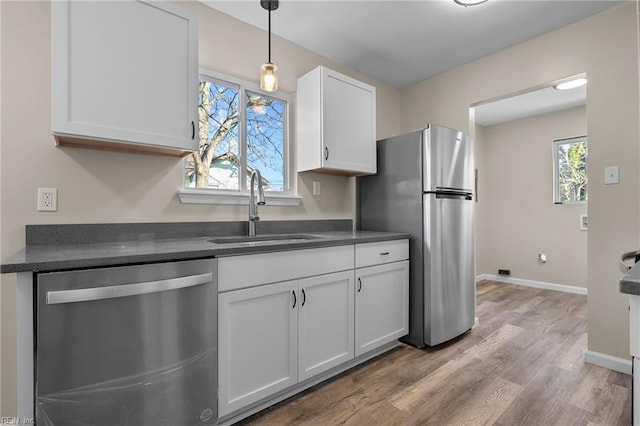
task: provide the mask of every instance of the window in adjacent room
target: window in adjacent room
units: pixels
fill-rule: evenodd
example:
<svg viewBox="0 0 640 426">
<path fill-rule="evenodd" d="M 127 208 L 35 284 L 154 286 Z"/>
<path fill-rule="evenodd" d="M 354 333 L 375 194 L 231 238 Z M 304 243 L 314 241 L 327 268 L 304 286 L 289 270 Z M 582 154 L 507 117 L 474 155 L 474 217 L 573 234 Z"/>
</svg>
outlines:
<svg viewBox="0 0 640 426">
<path fill-rule="evenodd" d="M 223 77 L 201 74 L 199 85 L 198 107 L 200 144 L 199 151 L 186 157 L 184 161 L 184 188 L 189 189 L 217 190 L 221 192 L 247 193 L 251 174 L 254 169 L 260 169 L 265 191 L 284 193 L 289 191 L 288 178 L 289 174 L 287 157 L 288 145 L 288 101 L 286 95 L 277 93 L 267 95 L 250 83 Z"/>
<path fill-rule="evenodd" d="M 553 142 L 554 162 L 554 203 L 574 203 L 587 201 L 587 160 L 588 156 L 587 145 L 587 136 L 556 140 Z"/>
</svg>

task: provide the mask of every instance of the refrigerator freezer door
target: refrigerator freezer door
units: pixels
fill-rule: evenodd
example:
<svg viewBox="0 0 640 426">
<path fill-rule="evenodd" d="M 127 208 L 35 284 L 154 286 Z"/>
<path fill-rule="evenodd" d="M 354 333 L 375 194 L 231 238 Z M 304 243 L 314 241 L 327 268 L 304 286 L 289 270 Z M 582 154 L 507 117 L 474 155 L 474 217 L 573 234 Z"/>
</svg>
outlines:
<svg viewBox="0 0 640 426">
<path fill-rule="evenodd" d="M 423 162 L 424 171 L 423 176 L 423 191 L 434 191 L 438 188 L 460 189 L 471 190 L 474 186 L 472 145 L 470 137 L 459 131 L 440 126 L 431 125 L 423 130 L 425 144 L 423 152 L 424 157 Z"/>
<path fill-rule="evenodd" d="M 434 194 L 424 194 L 424 259 L 425 313 L 424 317 L 425 343 L 431 346 L 447 341 L 471 329 L 475 318 L 475 283 L 474 260 L 473 219 L 473 201 L 468 200 L 464 195 L 458 196 Z"/>
</svg>

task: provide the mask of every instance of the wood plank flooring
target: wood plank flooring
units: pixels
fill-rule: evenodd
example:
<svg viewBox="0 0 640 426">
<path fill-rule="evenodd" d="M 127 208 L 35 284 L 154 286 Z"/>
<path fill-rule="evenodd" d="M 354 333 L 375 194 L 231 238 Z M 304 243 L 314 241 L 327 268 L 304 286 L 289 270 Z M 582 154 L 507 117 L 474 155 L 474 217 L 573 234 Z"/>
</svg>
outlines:
<svg viewBox="0 0 640 426">
<path fill-rule="evenodd" d="M 587 346 L 586 296 L 484 281 L 477 285 L 477 314 L 480 325 L 452 342 L 423 350 L 403 346 L 242 421 L 243 425 L 494 425 L 630 425 L 632 377 L 583 362 Z"/>
</svg>

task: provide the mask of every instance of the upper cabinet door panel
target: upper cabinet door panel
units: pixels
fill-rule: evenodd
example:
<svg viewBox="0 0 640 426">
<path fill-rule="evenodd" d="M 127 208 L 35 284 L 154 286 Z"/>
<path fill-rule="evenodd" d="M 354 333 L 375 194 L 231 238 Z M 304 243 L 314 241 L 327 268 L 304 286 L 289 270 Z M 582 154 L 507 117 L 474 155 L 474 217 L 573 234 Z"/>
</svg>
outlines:
<svg viewBox="0 0 640 426">
<path fill-rule="evenodd" d="M 189 150 L 196 150 L 197 100 L 197 36 L 196 19 L 179 8 L 163 2 L 145 3 L 137 1 L 99 2 L 75 1 L 57 1 L 52 3 L 52 131 L 58 138 L 66 136 Z"/>
<path fill-rule="evenodd" d="M 355 175 L 374 174 L 376 170 L 376 91 L 375 87 L 321 66 L 312 70 L 298 79 L 297 86 L 297 148 L 298 171 L 316 171 L 346 175 Z"/>
<path fill-rule="evenodd" d="M 328 168 L 366 172 L 375 172 L 375 118 L 371 108 L 375 101 L 375 92 L 363 85 L 332 71 L 327 71 L 324 79 L 323 132 L 323 142 L 326 149 L 323 165 Z"/>
</svg>

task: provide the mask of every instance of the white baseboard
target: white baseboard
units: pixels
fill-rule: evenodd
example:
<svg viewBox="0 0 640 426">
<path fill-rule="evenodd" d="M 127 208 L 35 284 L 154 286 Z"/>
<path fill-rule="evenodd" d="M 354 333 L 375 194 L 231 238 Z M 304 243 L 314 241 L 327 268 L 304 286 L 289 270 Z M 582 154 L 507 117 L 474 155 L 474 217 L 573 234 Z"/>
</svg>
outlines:
<svg viewBox="0 0 640 426">
<path fill-rule="evenodd" d="M 565 292 L 584 295 L 588 294 L 587 288 L 567 285 L 530 280 L 517 278 L 505 277 L 497 275 L 487 274 L 482 274 L 477 276 L 476 277 L 476 283 L 482 280 L 488 280 L 512 284 L 545 289 Z"/>
<path fill-rule="evenodd" d="M 605 354 L 593 351 L 587 351 L 585 355 L 585 362 L 596 365 L 626 374 L 631 375 L 632 371 L 632 363 L 631 359 L 620 358 Z"/>
</svg>

